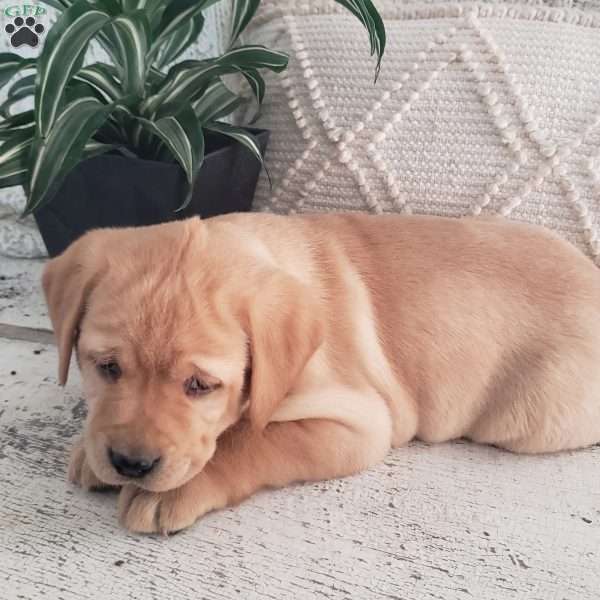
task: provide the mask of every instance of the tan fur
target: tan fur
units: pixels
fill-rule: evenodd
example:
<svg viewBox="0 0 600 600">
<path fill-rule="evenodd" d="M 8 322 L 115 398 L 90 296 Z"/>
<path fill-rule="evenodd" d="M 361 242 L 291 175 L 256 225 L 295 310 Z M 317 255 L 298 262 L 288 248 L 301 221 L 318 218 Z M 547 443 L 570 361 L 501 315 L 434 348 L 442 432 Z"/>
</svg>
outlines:
<svg viewBox="0 0 600 600">
<path fill-rule="evenodd" d="M 133 531 L 171 531 L 187 527 L 206 512 L 238 502 L 262 487 L 343 476 L 366 468 L 382 459 L 391 446 L 401 446 L 416 437 L 433 443 L 463 437 L 515 451 L 546 453 L 600 442 L 600 275 L 591 262 L 570 245 L 540 228 L 494 219 L 455 220 L 429 217 L 345 215 L 279 217 L 272 215 L 232 215 L 203 221 L 196 219 L 149 228 L 95 231 L 83 237 L 46 268 L 43 283 L 60 350 L 59 380 L 65 381 L 74 341 L 90 409 L 82 441 L 74 450 L 69 476 L 86 487 L 121 486 L 119 506 L 122 523 Z M 139 481 L 118 475 L 108 460 L 108 446 L 120 452 L 161 456 L 160 467 Z M 207 396 L 191 399 L 185 395 L 183 381 L 199 372 L 223 385 Z M 115 384 L 102 379 L 94 363 L 109 358 L 119 361 L 123 374 Z"/>
</svg>

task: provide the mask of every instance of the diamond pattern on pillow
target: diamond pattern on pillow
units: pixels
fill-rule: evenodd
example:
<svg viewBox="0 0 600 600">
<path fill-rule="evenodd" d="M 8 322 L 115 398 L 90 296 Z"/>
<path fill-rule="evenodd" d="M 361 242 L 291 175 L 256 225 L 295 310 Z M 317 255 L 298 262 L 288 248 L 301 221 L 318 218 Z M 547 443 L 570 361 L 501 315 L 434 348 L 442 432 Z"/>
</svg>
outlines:
<svg viewBox="0 0 600 600">
<path fill-rule="evenodd" d="M 535 3 L 433 3 L 416 6 L 393 0 L 383 0 L 381 7 L 388 34 L 388 45 L 379 81 L 373 86 L 373 61 L 368 58 L 365 35 L 359 23 L 325 0 L 307 5 L 286 1 L 279 4 L 268 1 L 252 32 L 252 39 L 290 52 L 290 69 L 272 80 L 260 125 L 273 130 L 266 163 L 273 180 L 273 189 L 262 176 L 255 199 L 256 209 L 280 212 L 347 210 L 377 212 L 409 212 L 450 216 L 499 215 L 551 227 L 600 263 L 600 66 L 600 12 L 564 6 L 559 9 Z"/>
</svg>

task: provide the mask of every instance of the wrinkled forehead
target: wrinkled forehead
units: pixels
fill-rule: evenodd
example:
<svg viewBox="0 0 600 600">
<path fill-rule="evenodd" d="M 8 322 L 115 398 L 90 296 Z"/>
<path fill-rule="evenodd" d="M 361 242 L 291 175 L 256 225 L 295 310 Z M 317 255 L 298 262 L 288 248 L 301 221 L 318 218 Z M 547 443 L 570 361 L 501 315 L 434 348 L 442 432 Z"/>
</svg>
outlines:
<svg viewBox="0 0 600 600">
<path fill-rule="evenodd" d="M 118 275 L 109 274 L 96 287 L 90 295 L 82 321 L 79 350 L 93 354 L 122 356 L 142 367 L 154 370 L 169 370 L 180 364 L 197 363 L 197 367 L 211 372 L 228 370 L 230 366 L 246 360 L 246 338 L 241 328 L 223 304 L 218 305 L 205 290 L 190 287 L 183 277 L 170 276 L 161 281 L 154 276 L 143 276 L 129 280 Z"/>
</svg>

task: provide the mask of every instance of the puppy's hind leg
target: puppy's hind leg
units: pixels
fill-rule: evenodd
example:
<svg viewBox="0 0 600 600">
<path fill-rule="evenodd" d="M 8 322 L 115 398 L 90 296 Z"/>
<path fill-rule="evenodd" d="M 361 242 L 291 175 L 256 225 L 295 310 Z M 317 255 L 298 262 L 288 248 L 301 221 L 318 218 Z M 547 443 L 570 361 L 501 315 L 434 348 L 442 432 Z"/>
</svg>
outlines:
<svg viewBox="0 0 600 600">
<path fill-rule="evenodd" d="M 593 368 L 590 353 L 572 356 L 571 361 L 561 356 L 552 356 L 533 362 L 523 361 L 521 368 L 508 371 L 490 393 L 494 394 L 490 404 L 490 408 L 476 424 L 468 437 L 477 442 L 492 444 L 518 453 L 547 453 L 586 447 L 600 442 L 600 369 Z"/>
</svg>

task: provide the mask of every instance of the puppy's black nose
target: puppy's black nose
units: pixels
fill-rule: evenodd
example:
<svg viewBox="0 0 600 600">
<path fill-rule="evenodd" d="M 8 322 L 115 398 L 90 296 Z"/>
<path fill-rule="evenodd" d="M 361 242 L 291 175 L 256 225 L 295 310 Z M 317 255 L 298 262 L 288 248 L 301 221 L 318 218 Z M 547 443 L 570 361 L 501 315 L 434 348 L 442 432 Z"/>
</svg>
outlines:
<svg viewBox="0 0 600 600">
<path fill-rule="evenodd" d="M 118 473 L 123 476 L 133 478 L 140 478 L 150 473 L 160 461 L 160 457 L 156 458 L 140 457 L 133 457 L 125 455 L 115 451 L 110 447 L 108 451 L 110 462 Z"/>
</svg>

